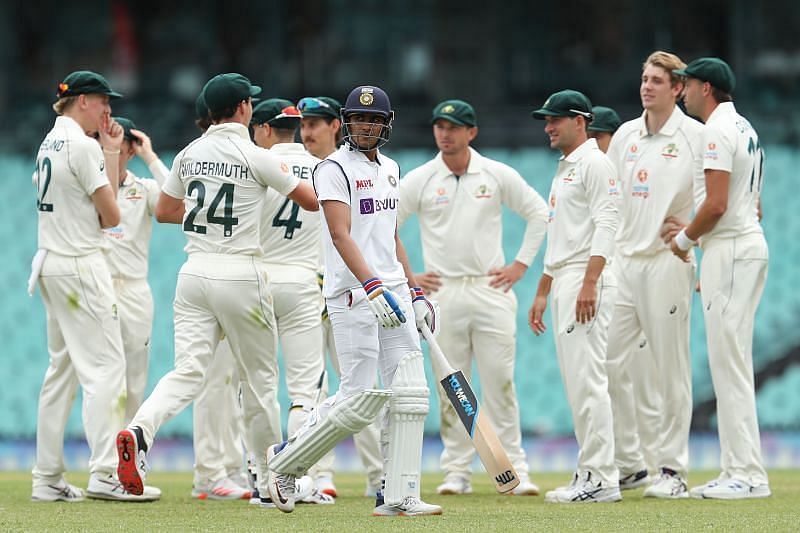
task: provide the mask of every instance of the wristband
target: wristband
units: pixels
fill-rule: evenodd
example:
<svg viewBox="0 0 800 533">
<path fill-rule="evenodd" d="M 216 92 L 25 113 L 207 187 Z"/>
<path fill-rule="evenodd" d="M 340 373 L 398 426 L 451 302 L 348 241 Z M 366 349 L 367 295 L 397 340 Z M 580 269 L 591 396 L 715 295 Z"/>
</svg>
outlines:
<svg viewBox="0 0 800 533">
<path fill-rule="evenodd" d="M 120 149 L 114 150 L 110 150 L 103 148 L 103 152 L 110 155 L 118 155 L 122 152 L 121 151 Z"/>
<path fill-rule="evenodd" d="M 689 251 L 696 243 L 696 241 L 692 240 L 687 236 L 685 228 L 684 227 L 675 237 L 675 241 L 678 248 L 683 251 Z"/>
<path fill-rule="evenodd" d="M 425 299 L 425 294 L 422 288 L 418 287 L 411 287 L 410 290 L 412 301 L 423 300 Z"/>
</svg>

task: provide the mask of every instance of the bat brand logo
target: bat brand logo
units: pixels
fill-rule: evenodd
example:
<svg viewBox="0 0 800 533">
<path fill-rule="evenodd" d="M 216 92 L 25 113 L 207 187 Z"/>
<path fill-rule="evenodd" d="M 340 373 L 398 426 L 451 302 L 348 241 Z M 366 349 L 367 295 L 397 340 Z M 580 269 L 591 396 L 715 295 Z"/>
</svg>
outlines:
<svg viewBox="0 0 800 533">
<path fill-rule="evenodd" d="M 468 416 L 475 416 L 475 411 L 474 407 L 465 393 L 462 386 L 455 375 L 451 375 L 448 379 L 451 388 L 462 407 L 464 412 Z"/>
<path fill-rule="evenodd" d="M 495 481 L 501 486 L 509 483 L 515 480 L 516 476 L 514 474 L 511 470 L 506 470 L 506 471 L 496 476 L 495 477 Z"/>
</svg>

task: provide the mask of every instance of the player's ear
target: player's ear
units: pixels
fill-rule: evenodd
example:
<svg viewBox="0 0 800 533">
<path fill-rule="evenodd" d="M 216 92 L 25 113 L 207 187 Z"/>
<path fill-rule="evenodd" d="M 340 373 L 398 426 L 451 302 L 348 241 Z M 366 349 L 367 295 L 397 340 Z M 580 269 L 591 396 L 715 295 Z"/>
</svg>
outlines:
<svg viewBox="0 0 800 533">
<path fill-rule="evenodd" d="M 469 140 L 470 142 L 474 140 L 477 137 L 479 129 L 477 126 L 472 127 L 468 128 L 469 136 Z"/>
</svg>

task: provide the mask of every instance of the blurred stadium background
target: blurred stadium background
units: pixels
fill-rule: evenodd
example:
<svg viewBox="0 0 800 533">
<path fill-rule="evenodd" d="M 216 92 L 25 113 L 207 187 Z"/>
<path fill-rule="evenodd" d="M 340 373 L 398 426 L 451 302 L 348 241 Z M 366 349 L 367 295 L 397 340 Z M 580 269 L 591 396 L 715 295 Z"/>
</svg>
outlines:
<svg viewBox="0 0 800 533">
<path fill-rule="evenodd" d="M 4 379 L 0 392 L 0 469 L 30 468 L 39 387 L 47 364 L 44 309 L 38 296 L 28 298 L 24 289 L 36 243 L 35 195 L 30 183 L 35 152 L 54 118 L 51 107 L 57 83 L 70 71 L 87 68 L 103 73 L 126 98 L 114 104 L 114 114 L 131 117 L 149 135 L 165 163 L 195 135 L 192 103 L 206 79 L 219 72 L 240 71 L 265 88 L 263 94 L 296 100 L 307 95 L 328 95 L 343 99 L 351 87 L 364 83 L 378 84 L 389 92 L 397 117 L 387 152 L 408 170 L 435 154 L 428 120 L 431 107 L 444 98 L 464 98 L 475 105 L 481 130 L 475 146 L 485 154 L 514 166 L 544 196 L 558 157 L 547 149 L 541 127 L 528 113 L 554 91 L 567 87 L 583 90 L 595 103 L 615 107 L 625 121 L 639 114 L 638 82 L 642 60 L 654 49 L 671 50 L 687 60 L 706 54 L 727 58 L 737 75 L 736 106 L 756 126 L 766 150 L 763 223 L 771 252 L 769 279 L 757 318 L 754 346 L 758 411 L 768 465 L 800 468 L 800 332 L 795 321 L 800 312 L 799 269 L 800 198 L 796 187 L 800 156 L 800 44 L 800 3 L 790 0 L 760 2 L 696 0 L 653 3 L 630 0 L 538 2 L 510 1 L 492 6 L 479 1 L 370 0 L 131 2 L 118 0 L 106 2 L 0 2 L 0 115 L 0 208 L 10 223 L 0 225 L 2 260 L 0 330 L 5 348 L 0 358 Z M 533 467 L 570 469 L 573 451 L 570 417 L 550 334 L 535 339 L 524 317 L 541 270 L 541 255 L 515 290 L 520 301 L 516 384 L 528 449 Z M 156 303 L 149 387 L 172 366 L 172 301 L 177 271 L 184 259 L 182 234 L 177 227 L 156 226 L 151 249 L 150 280 Z M 711 469 L 716 464 L 715 408 L 698 297 L 692 323 L 694 410 L 693 464 Z M 164 427 L 159 437 L 176 437 L 176 455 L 191 434 L 191 416 L 188 410 Z M 508 259 L 514 256 L 524 229 L 519 219 L 507 212 L 504 248 Z M 412 219 L 401 232 L 416 269 L 423 267 L 416 222 Z M 84 437 L 77 402 L 67 432 L 71 439 Z M 67 448 L 74 461 L 86 456 L 82 443 Z M 425 429 L 435 437 L 439 417 L 432 411 Z M 434 467 L 438 440 L 433 436 L 426 464 Z M 163 463 L 191 467 L 191 456 Z M 146 168 L 136 162 L 132 170 L 146 176 Z M 282 386 L 282 405 L 289 406 Z"/>
</svg>

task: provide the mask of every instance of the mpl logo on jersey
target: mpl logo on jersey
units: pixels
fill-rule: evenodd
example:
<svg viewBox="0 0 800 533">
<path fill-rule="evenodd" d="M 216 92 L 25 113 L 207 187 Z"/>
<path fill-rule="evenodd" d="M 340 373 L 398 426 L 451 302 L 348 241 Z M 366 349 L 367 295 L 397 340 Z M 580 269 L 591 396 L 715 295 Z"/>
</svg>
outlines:
<svg viewBox="0 0 800 533">
<path fill-rule="evenodd" d="M 355 181 L 357 190 L 365 190 L 373 188 L 373 183 L 371 179 L 365 179 L 361 180 L 357 180 Z"/>
<path fill-rule="evenodd" d="M 382 211 L 393 210 L 397 209 L 398 198 L 377 199 L 369 198 L 364 198 L 359 201 L 360 213 L 363 214 L 371 214 Z"/>
<path fill-rule="evenodd" d="M 637 174 L 637 179 L 641 184 L 634 184 L 632 188 L 632 196 L 634 197 L 649 198 L 649 185 L 646 183 L 648 179 L 648 171 L 644 169 L 640 169 Z"/>
</svg>

